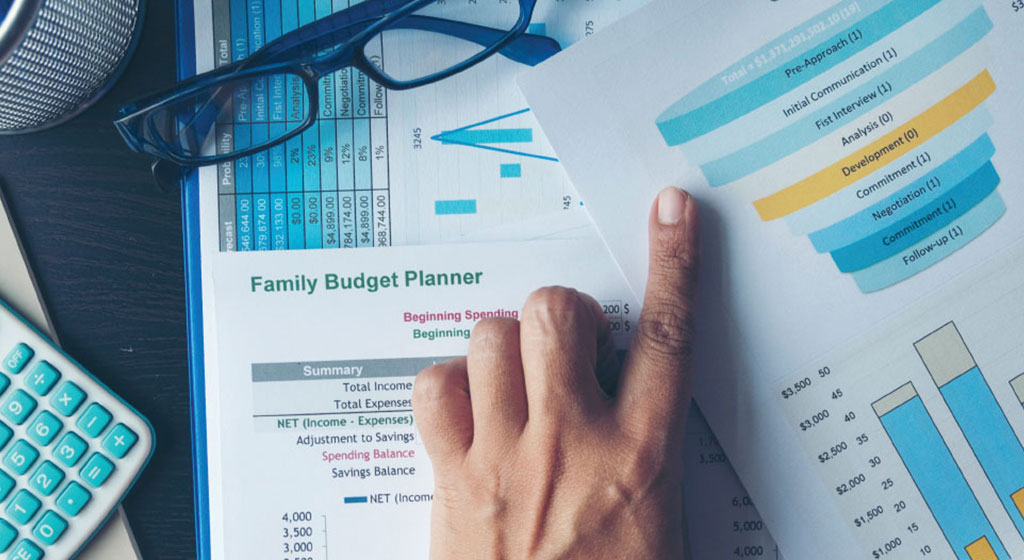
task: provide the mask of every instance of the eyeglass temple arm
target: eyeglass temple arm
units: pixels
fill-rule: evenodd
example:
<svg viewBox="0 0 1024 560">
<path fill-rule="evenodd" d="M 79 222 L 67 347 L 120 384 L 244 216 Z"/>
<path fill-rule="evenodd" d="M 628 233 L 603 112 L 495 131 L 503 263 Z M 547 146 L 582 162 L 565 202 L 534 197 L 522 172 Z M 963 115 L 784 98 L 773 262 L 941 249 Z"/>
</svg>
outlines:
<svg viewBox="0 0 1024 560">
<path fill-rule="evenodd" d="M 488 47 L 495 44 L 507 35 L 508 31 L 457 21 L 426 16 L 410 15 L 396 22 L 391 28 L 412 29 L 440 33 L 472 42 L 484 47 Z M 530 34 L 521 34 L 500 50 L 500 54 L 518 63 L 534 66 L 561 51 L 561 47 L 557 41 L 546 36 Z"/>
<path fill-rule="evenodd" d="M 328 46 L 340 45 L 377 21 L 397 4 L 409 4 L 405 2 L 390 0 L 371 0 L 318 20 L 289 33 L 266 46 L 266 58 L 255 56 L 250 58 L 264 63 L 271 60 L 282 61 L 313 55 Z M 508 31 L 481 26 L 463 22 L 427 16 L 409 15 L 393 23 L 391 28 L 416 29 L 449 35 L 487 47 L 492 45 L 504 38 Z M 539 35 L 521 34 L 498 52 L 514 61 L 533 66 L 560 52 L 561 46 L 553 39 Z M 318 64 L 324 71 L 333 71 L 347 64 L 346 53 L 339 52 L 336 56 L 329 56 Z"/>
</svg>

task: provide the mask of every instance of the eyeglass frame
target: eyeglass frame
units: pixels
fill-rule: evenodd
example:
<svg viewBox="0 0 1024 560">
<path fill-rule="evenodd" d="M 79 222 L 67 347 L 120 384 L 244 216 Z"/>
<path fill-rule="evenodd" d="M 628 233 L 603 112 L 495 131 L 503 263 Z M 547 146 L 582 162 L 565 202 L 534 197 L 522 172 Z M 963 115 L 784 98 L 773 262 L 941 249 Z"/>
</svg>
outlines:
<svg viewBox="0 0 1024 560">
<path fill-rule="evenodd" d="M 530 64 L 536 64 L 560 51 L 557 41 L 543 36 L 526 34 L 537 0 L 519 0 L 520 14 L 518 22 L 508 31 L 428 16 L 414 16 L 413 13 L 437 0 L 368 0 L 292 31 L 267 44 L 247 58 L 185 80 L 172 89 L 145 97 L 121 107 L 121 116 L 114 124 L 128 145 L 136 151 L 150 154 L 179 168 L 190 168 L 212 165 L 250 156 L 286 142 L 312 127 L 319 111 L 319 80 L 325 76 L 348 67 L 356 68 L 378 84 L 393 90 L 404 90 L 434 83 L 465 70 L 497 53 Z M 146 138 L 144 126 L 154 126 L 149 118 L 156 111 L 218 84 L 281 74 L 297 76 L 303 80 L 309 102 L 309 110 L 303 124 L 272 141 L 229 153 L 191 158 L 182 157 Z M 481 52 L 445 70 L 416 80 L 398 81 L 374 66 L 364 51 L 365 46 L 381 32 L 410 17 L 422 20 L 426 30 L 459 37 L 485 47 Z M 325 37 L 351 35 L 336 42 L 334 52 L 318 56 L 316 47 L 299 59 L 275 60 L 289 57 L 294 51 L 326 44 Z M 488 46 L 481 43 L 497 31 L 502 37 Z M 369 22 L 374 22 L 352 33 L 352 28 Z M 163 142 L 158 131 L 151 131 L 152 137 Z M 154 174 L 158 174 L 159 161 L 154 163 Z"/>
</svg>

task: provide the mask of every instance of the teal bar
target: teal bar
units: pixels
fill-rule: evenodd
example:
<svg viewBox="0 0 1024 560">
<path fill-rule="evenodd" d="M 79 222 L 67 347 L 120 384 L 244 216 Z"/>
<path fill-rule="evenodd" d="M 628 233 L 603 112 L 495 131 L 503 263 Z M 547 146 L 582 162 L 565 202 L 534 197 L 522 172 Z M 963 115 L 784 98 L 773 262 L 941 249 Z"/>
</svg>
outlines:
<svg viewBox="0 0 1024 560">
<path fill-rule="evenodd" d="M 854 272 L 868 267 L 909 248 L 950 224 L 973 208 L 994 191 L 1001 179 L 990 161 L 941 197 L 894 224 L 845 247 L 833 251 L 831 255 L 840 272 Z"/>
<path fill-rule="evenodd" d="M 368 498 L 365 496 L 351 496 L 349 497 L 344 497 L 344 504 L 362 504 L 368 502 Z"/>
<path fill-rule="evenodd" d="M 934 200 L 965 180 L 994 156 L 996 148 L 986 133 L 977 139 L 967 148 L 940 166 L 933 172 L 922 177 L 884 200 L 824 229 L 811 233 L 810 239 L 819 253 L 826 253 L 851 244 L 893 223 Z M 950 138 L 957 141 L 961 138 Z"/>
<path fill-rule="evenodd" d="M 691 111 L 717 98 L 746 85 L 783 65 L 787 60 L 785 56 L 789 50 L 780 51 L 774 47 L 780 44 L 787 44 L 796 36 L 805 37 L 808 29 L 819 27 L 822 20 L 840 20 L 837 25 L 852 26 L 891 1 L 892 0 L 852 0 L 837 5 L 824 12 L 814 14 L 811 18 L 779 35 L 762 47 L 740 60 L 725 71 L 708 80 L 674 105 L 658 120 L 666 120 Z M 818 33 L 799 46 L 807 50 L 822 44 L 828 39 L 828 34 Z"/>
<path fill-rule="evenodd" d="M 922 271 L 952 254 L 975 239 L 999 220 L 1006 211 L 1006 207 L 997 190 L 951 225 L 960 235 L 954 238 L 948 234 L 949 229 L 938 232 L 910 249 L 863 270 L 853 273 L 853 278 L 862 292 L 869 293 L 880 290 L 893 285 Z"/>
<path fill-rule="evenodd" d="M 943 67 L 977 43 L 991 31 L 993 25 L 983 8 L 979 8 L 972 15 L 925 47 L 877 78 L 815 113 L 730 155 L 702 166 L 702 170 L 711 186 L 720 186 L 736 181 L 796 152 L 830 134 L 918 83 Z M 817 126 L 822 121 L 831 122 L 830 126 Z M 884 84 L 889 85 L 889 91 L 882 93 Z M 842 112 L 852 106 L 854 110 Z"/>
<path fill-rule="evenodd" d="M 477 200 L 440 200 L 435 202 L 435 215 L 471 215 L 477 213 Z"/>
<path fill-rule="evenodd" d="M 468 144 L 472 145 L 479 144 L 524 143 L 531 143 L 533 139 L 533 129 L 495 129 L 493 130 L 461 130 L 444 133 L 439 139 L 446 144 Z"/>
<path fill-rule="evenodd" d="M 500 174 L 501 178 L 520 178 L 522 175 L 521 164 L 502 164 L 500 167 Z"/>
<path fill-rule="evenodd" d="M 959 560 L 971 560 L 965 547 L 982 537 L 986 537 L 1000 560 L 1009 557 L 973 492 L 970 488 L 919 396 L 916 396 L 879 418 L 945 537 Z"/>
<path fill-rule="evenodd" d="M 1010 517 L 1019 532 L 1024 536 L 1024 516 L 1014 502 L 1012 496 L 1024 487 L 1024 448 L 1014 432 L 987 382 L 979 368 L 975 367 L 939 388 L 948 406 Z"/>
<path fill-rule="evenodd" d="M 674 117 L 672 108 L 657 120 L 657 126 L 669 147 L 683 144 L 708 133 L 745 115 L 821 75 L 889 35 L 937 4 L 941 0 L 901 0 L 887 5 L 857 24 L 835 35 L 830 39 L 812 50 L 803 52 L 790 59 L 790 64 L 779 68 L 744 86 L 690 112 Z M 810 66 L 806 61 L 814 59 L 818 61 Z M 827 49 L 833 49 L 832 54 L 824 55 Z M 799 72 L 791 71 L 794 66 L 801 68 Z"/>
</svg>

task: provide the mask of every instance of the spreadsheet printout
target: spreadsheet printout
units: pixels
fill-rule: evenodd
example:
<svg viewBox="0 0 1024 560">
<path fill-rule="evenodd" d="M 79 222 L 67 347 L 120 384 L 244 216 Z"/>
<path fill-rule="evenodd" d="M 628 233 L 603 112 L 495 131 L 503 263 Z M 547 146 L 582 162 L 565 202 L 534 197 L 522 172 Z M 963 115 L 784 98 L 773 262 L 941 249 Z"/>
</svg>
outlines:
<svg viewBox="0 0 1024 560">
<path fill-rule="evenodd" d="M 319 84 L 320 111 L 312 128 L 286 143 L 217 167 L 220 250 L 251 251 L 369 247 L 456 241 L 482 228 L 514 224 L 532 217 L 566 212 L 580 203 L 513 81 L 522 65 L 497 55 L 475 67 L 434 85 L 396 94 L 369 80 L 364 73 L 348 67 L 322 79 Z M 202 69 L 222 66 L 242 59 L 287 32 L 355 4 L 347 0 L 211 0 L 195 12 L 207 14 Z M 262 91 L 253 91 L 247 100 L 236 100 L 232 122 L 218 125 L 218 150 L 239 149 L 266 138 L 271 127 L 284 126 L 289 111 L 273 109 L 304 103 L 302 89 L 291 89 L 283 76 Z M 643 4 L 646 0 L 601 0 L 575 3 L 540 1 L 528 32 L 554 37 L 565 48 Z M 370 46 L 386 67 L 390 56 L 378 37 Z M 488 10 L 488 2 L 479 2 L 468 9 Z"/>
</svg>

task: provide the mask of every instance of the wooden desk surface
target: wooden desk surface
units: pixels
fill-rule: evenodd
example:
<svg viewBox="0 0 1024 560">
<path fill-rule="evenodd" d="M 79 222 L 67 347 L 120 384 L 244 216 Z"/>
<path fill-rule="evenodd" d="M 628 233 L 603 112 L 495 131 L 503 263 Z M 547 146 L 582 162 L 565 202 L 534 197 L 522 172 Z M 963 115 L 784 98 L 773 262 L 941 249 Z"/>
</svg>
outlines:
<svg viewBox="0 0 1024 560">
<path fill-rule="evenodd" d="M 150 1 L 141 43 L 125 74 L 111 92 L 87 112 L 65 125 L 38 134 L 0 137 L 0 178 L 59 337 L 68 351 L 151 420 L 158 436 L 155 457 L 124 504 L 142 552 L 146 560 L 191 558 L 195 556 L 191 460 L 191 448 L 180 205 L 179 194 L 158 192 L 149 174 L 149 158 L 129 152 L 111 123 L 118 106 L 133 97 L 174 83 L 175 68 L 173 1 Z"/>
</svg>

